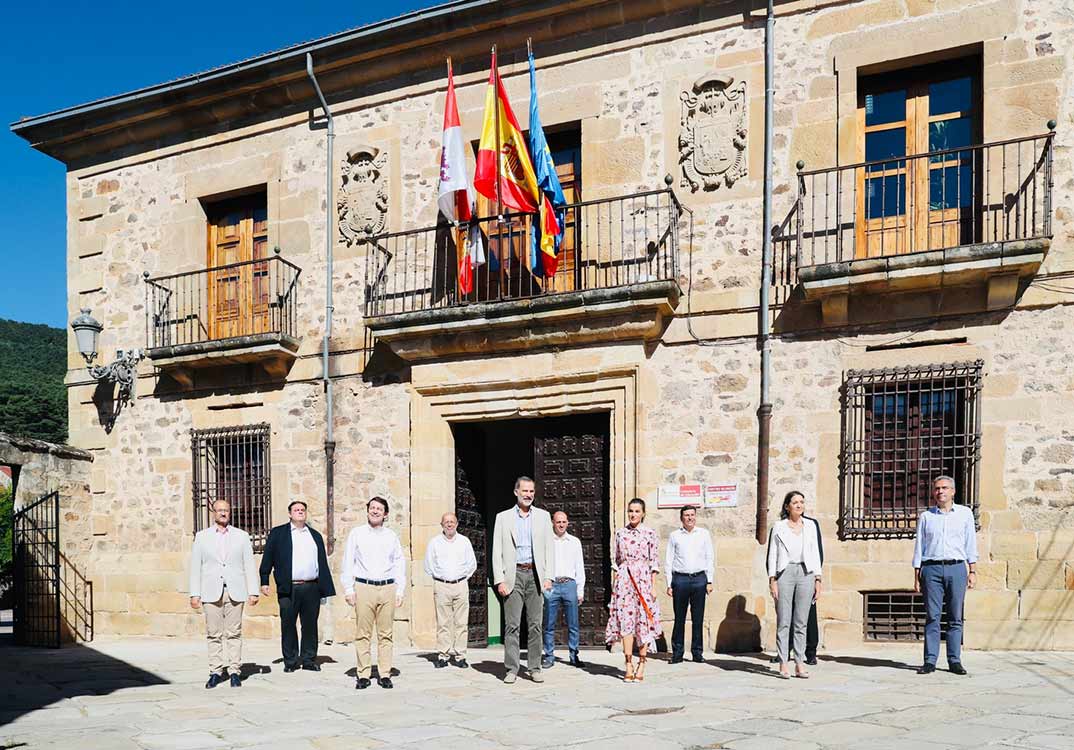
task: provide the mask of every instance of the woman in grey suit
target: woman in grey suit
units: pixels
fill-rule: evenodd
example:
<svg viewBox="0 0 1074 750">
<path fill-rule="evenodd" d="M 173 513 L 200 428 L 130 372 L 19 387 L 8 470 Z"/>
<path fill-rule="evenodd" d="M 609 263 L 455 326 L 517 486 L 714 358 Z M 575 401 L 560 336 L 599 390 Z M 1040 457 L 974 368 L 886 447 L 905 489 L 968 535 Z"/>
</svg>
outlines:
<svg viewBox="0 0 1074 750">
<path fill-rule="evenodd" d="M 810 676 L 804 667 L 806 640 L 806 628 L 811 604 L 819 595 L 821 588 L 821 567 L 819 547 L 820 531 L 816 520 L 804 518 L 804 496 L 797 490 L 786 494 L 781 510 L 780 519 L 772 528 L 769 535 L 767 561 L 770 590 L 776 605 L 777 621 L 777 649 L 780 663 L 779 670 L 780 678 L 789 679 L 789 642 L 793 628 L 793 645 L 797 677 L 806 678 Z"/>
</svg>

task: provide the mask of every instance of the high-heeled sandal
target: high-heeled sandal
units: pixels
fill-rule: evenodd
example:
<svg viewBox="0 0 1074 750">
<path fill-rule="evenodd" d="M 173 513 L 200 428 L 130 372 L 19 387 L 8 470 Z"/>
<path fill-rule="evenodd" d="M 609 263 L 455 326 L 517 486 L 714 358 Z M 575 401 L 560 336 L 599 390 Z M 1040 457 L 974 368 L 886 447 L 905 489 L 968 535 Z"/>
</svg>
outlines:
<svg viewBox="0 0 1074 750">
<path fill-rule="evenodd" d="M 634 682 L 640 682 L 644 681 L 644 670 L 647 660 L 647 656 L 639 656 L 638 665 L 634 678 Z"/>
<path fill-rule="evenodd" d="M 625 660 L 625 671 L 624 682 L 633 683 L 636 679 L 632 660 L 631 656 L 628 655 Z"/>
</svg>

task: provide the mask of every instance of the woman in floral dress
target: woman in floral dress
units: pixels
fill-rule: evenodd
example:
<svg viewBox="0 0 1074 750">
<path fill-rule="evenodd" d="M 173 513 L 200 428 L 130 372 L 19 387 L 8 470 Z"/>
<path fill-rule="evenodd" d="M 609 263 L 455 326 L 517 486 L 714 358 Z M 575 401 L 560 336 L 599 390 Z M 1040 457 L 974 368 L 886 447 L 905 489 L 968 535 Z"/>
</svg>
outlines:
<svg viewBox="0 0 1074 750">
<path fill-rule="evenodd" d="M 659 568 L 658 555 L 659 541 L 655 531 L 642 525 L 645 515 L 645 502 L 635 497 L 627 506 L 628 525 L 616 531 L 614 541 L 612 575 L 612 596 L 609 605 L 610 614 L 606 629 L 606 643 L 611 644 L 622 640 L 625 659 L 625 682 L 643 681 L 648 648 L 655 647 L 656 638 L 661 634 L 659 608 L 655 594 L 655 577 Z M 638 668 L 635 673 L 632 659 L 635 638 L 639 646 Z"/>
</svg>

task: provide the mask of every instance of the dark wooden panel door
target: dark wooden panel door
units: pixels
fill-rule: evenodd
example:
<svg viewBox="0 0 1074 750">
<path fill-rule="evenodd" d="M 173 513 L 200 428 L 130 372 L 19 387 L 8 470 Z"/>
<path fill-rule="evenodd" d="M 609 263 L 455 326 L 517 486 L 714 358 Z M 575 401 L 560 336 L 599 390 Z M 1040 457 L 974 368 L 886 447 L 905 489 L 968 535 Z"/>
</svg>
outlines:
<svg viewBox="0 0 1074 750">
<path fill-rule="evenodd" d="M 469 602 L 468 645 L 476 647 L 483 647 L 487 646 L 488 630 L 488 620 L 487 587 L 488 573 L 487 566 L 488 534 L 484 511 L 476 498 L 461 457 L 456 456 L 456 485 L 455 512 L 459 522 L 458 531 L 471 541 L 477 562 L 477 569 L 469 583 Z"/>
<path fill-rule="evenodd" d="M 606 435 L 586 433 L 535 438 L 535 477 L 537 488 L 536 504 L 552 512 L 563 509 L 571 522 L 567 532 L 579 537 L 582 545 L 586 576 L 585 598 L 580 611 L 580 645 L 585 646 L 603 646 L 609 593 L 610 558 L 605 469 Z M 565 619 L 561 616 L 556 635 L 556 644 L 566 644 L 567 637 Z"/>
</svg>

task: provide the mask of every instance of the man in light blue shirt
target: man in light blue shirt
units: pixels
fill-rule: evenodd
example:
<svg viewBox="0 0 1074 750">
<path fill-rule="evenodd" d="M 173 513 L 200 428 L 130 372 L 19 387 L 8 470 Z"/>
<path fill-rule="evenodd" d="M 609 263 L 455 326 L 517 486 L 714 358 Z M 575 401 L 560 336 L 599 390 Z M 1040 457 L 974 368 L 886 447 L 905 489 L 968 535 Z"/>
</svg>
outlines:
<svg viewBox="0 0 1074 750">
<path fill-rule="evenodd" d="M 941 476 L 933 481 L 932 494 L 935 505 L 922 513 L 918 521 L 913 559 L 915 592 L 922 591 L 925 600 L 926 616 L 923 665 L 917 672 L 924 675 L 933 672 L 938 658 L 940 634 L 940 618 L 945 605 L 948 613 L 947 656 L 950 672 L 963 676 L 967 673 L 961 662 L 964 602 L 967 586 L 974 589 L 976 581 L 975 566 L 977 562 L 976 525 L 972 510 L 966 506 L 954 504 L 955 482 L 951 477 Z"/>
</svg>

